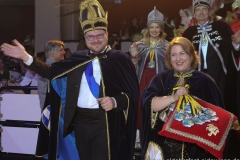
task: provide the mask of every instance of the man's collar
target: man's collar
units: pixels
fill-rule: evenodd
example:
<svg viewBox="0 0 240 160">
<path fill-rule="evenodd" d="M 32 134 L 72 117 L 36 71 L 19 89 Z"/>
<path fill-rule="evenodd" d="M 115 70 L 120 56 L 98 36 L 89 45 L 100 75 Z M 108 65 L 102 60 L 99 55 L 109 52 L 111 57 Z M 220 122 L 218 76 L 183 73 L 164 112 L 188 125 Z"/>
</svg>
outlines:
<svg viewBox="0 0 240 160">
<path fill-rule="evenodd" d="M 201 28 L 206 27 L 209 22 L 210 21 L 208 21 L 203 24 L 199 24 L 198 22 L 198 24 Z"/>
<path fill-rule="evenodd" d="M 96 54 L 94 53 L 90 50 L 89 55 L 90 58 L 99 57 L 97 58 L 101 59 L 109 49 L 112 49 L 108 47 L 110 46 L 106 46 L 104 50 L 99 53 Z"/>
</svg>

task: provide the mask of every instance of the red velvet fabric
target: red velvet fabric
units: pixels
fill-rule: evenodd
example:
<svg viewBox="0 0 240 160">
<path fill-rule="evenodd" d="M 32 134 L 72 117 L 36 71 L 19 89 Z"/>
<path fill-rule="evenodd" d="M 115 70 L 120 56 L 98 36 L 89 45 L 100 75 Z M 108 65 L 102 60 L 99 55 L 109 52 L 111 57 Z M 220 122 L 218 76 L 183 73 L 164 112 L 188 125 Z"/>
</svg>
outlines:
<svg viewBox="0 0 240 160">
<path fill-rule="evenodd" d="M 140 129 L 141 122 L 142 116 L 142 95 L 141 95 L 143 91 L 151 80 L 156 74 L 156 68 L 147 68 L 148 64 L 150 60 L 149 55 L 148 57 L 145 64 L 141 79 L 139 87 L 140 94 L 139 96 L 138 113 L 138 118 L 137 129 Z"/>
<path fill-rule="evenodd" d="M 174 119 L 173 116 L 176 110 L 176 109 L 173 111 L 164 125 L 162 130 L 160 131 L 159 132 L 159 136 L 160 135 L 179 140 L 186 142 L 195 143 L 209 152 L 213 155 L 218 158 L 222 158 L 222 153 L 224 149 L 227 136 L 233 124 L 237 119 L 238 118 L 231 113 L 221 108 L 208 103 L 200 99 L 196 98 L 195 98 L 200 104 L 206 108 L 209 108 L 215 111 L 219 119 L 216 121 L 207 122 L 202 125 L 194 124 L 195 125 L 189 128 L 183 126 L 182 123 Z M 207 130 L 207 128 L 210 123 L 219 129 L 219 131 L 216 135 L 212 134 L 211 136 L 207 135 L 211 132 Z M 177 104 L 176 102 L 175 109 Z"/>
<path fill-rule="evenodd" d="M 240 30 L 240 20 L 230 23 L 230 26 L 233 32 L 235 33 Z"/>
</svg>

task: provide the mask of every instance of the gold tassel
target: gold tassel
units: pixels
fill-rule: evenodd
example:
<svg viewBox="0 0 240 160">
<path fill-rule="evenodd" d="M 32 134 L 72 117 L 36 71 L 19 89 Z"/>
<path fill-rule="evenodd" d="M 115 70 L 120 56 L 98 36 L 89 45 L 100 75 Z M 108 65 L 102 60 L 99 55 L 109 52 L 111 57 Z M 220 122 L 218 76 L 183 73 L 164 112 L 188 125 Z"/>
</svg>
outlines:
<svg viewBox="0 0 240 160">
<path fill-rule="evenodd" d="M 234 130 L 240 130 L 240 126 L 238 120 L 236 120 L 233 125 Z"/>
</svg>

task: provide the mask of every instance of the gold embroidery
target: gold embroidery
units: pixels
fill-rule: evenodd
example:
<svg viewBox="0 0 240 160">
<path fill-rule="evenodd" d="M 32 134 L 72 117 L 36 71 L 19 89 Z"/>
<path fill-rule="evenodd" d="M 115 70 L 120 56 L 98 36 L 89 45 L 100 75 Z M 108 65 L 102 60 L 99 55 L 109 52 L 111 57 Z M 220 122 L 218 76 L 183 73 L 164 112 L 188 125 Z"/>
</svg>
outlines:
<svg viewBox="0 0 240 160">
<path fill-rule="evenodd" d="M 158 114 L 158 112 L 153 112 L 153 104 L 154 98 L 157 98 L 155 97 L 154 96 L 151 102 L 151 116 L 150 114 L 151 118 L 150 116 L 151 122 L 151 128 L 153 129 L 155 125 Z"/>
<path fill-rule="evenodd" d="M 54 77 L 51 81 L 51 83 L 56 79 L 66 74 L 67 74 L 72 71 L 78 68 L 79 67 L 80 67 L 90 62 L 91 61 L 96 60 L 94 59 L 98 59 L 96 58 L 98 57 L 91 59 L 87 61 L 85 61 L 85 62 L 75 66 L 75 67 L 72 68 Z"/>
<path fill-rule="evenodd" d="M 212 124 L 208 124 L 206 128 L 206 130 L 207 130 L 211 133 L 208 133 L 208 136 L 216 135 L 215 136 L 219 133 L 219 131 L 218 127 L 217 127 Z"/>
<path fill-rule="evenodd" d="M 240 130 L 240 126 L 238 120 L 236 120 L 233 125 L 234 130 Z"/>
<path fill-rule="evenodd" d="M 157 144 L 151 141 L 148 143 L 148 147 L 146 152 L 145 157 L 144 159 L 147 160 L 164 160 L 163 152 L 160 146 Z"/>
<path fill-rule="evenodd" d="M 166 131 L 185 137 L 186 137 L 190 139 L 195 140 L 211 147 L 218 151 L 221 150 L 221 149 L 224 144 L 227 137 L 228 133 L 231 128 L 234 118 L 234 115 L 232 113 L 228 112 L 231 115 L 226 129 L 222 137 L 222 138 L 218 144 L 213 143 L 213 142 L 201 137 L 181 131 L 171 128 L 172 121 L 174 120 L 173 115 L 170 119 L 166 127 Z M 176 110 L 175 110 L 173 114 L 175 114 Z M 227 112 L 226 110 L 225 112 Z"/>
<path fill-rule="evenodd" d="M 127 109 L 123 111 L 125 118 L 125 123 L 127 123 L 128 114 L 129 106 L 129 99 L 128 95 L 123 92 L 120 94 L 124 94 L 126 97 L 128 101 Z"/>
<path fill-rule="evenodd" d="M 108 146 L 108 160 L 112 159 L 111 158 L 111 154 L 110 143 L 110 137 L 109 128 L 108 119 L 108 115 L 106 111 L 105 110 L 106 125 L 106 131 L 107 129 L 106 133 L 107 131 Z M 103 77 L 102 70 L 99 59 L 98 58 L 98 63 L 100 68 L 101 74 L 102 79 L 101 80 L 102 87 L 103 97 L 107 96 L 106 95 L 105 91 L 105 87 L 104 83 L 105 85 Z"/>
</svg>

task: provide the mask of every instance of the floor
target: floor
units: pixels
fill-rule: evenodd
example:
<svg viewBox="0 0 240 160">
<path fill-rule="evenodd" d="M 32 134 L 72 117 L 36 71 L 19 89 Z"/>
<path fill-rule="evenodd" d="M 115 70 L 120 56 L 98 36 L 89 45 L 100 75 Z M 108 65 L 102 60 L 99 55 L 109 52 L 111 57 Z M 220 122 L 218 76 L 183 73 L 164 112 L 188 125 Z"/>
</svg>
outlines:
<svg viewBox="0 0 240 160">
<path fill-rule="evenodd" d="M 36 157 L 32 155 L 28 155 L 14 154 L 10 153 L 12 154 L 2 153 L 0 155 L 0 160 L 43 160 L 45 159 L 34 158 Z"/>
<path fill-rule="evenodd" d="M 230 139 L 229 137 L 229 159 L 227 160 L 240 160 L 240 131 L 236 132 L 237 131 L 232 132 L 232 130 L 229 135 Z M 41 158 L 35 158 L 35 156 L 31 155 L 11 154 L 3 153 L 0 152 L 0 160 L 44 160 Z M 140 160 L 140 151 L 136 151 L 134 155 L 133 160 Z"/>
</svg>

